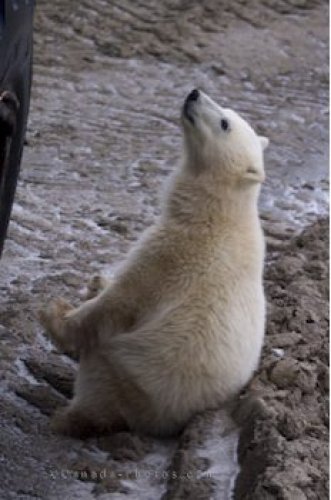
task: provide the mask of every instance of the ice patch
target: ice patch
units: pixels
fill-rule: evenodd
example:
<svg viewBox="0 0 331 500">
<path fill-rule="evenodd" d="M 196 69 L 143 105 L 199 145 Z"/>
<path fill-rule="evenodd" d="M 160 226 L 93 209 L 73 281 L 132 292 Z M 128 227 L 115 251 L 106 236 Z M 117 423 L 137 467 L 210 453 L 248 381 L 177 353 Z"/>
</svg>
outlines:
<svg viewBox="0 0 331 500">
<path fill-rule="evenodd" d="M 121 481 L 122 486 L 125 487 L 125 493 L 118 493 L 112 494 L 111 498 L 115 500 L 119 500 L 124 498 L 132 500 L 153 500 L 160 499 L 165 492 L 166 488 L 168 474 L 167 469 L 174 452 L 176 444 L 175 440 L 163 440 L 157 442 L 155 451 L 149 454 L 142 460 L 137 463 L 130 464 L 128 461 L 123 468 L 123 475 L 126 478 Z M 128 479 L 128 477 L 133 477 L 133 479 Z"/>
</svg>

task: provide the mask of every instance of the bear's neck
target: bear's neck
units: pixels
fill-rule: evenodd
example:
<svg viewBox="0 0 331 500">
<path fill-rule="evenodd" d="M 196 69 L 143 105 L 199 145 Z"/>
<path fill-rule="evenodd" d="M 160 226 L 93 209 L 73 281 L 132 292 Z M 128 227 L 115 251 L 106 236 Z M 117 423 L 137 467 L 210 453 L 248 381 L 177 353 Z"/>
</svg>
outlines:
<svg viewBox="0 0 331 500">
<path fill-rule="evenodd" d="M 260 189 L 260 185 L 240 186 L 229 186 L 223 185 L 221 190 L 214 188 L 214 184 L 210 183 L 210 179 L 205 180 L 201 177 L 197 177 L 177 174 L 172 180 L 166 196 L 164 213 L 165 219 L 172 223 L 181 224 L 185 227 L 190 227 L 193 221 L 195 227 L 200 224 L 202 228 L 207 227 L 216 228 L 227 222 L 232 222 L 237 229 L 249 226 L 255 222 L 259 223 L 258 209 L 257 204 Z"/>
</svg>

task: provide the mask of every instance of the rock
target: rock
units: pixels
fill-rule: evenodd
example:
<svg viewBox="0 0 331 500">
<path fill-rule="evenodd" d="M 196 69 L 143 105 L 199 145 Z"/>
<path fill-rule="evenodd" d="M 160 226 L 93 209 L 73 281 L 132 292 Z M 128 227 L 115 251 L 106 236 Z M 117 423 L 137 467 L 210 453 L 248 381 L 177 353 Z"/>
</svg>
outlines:
<svg viewBox="0 0 331 500">
<path fill-rule="evenodd" d="M 302 417 L 298 419 L 298 416 L 294 416 L 292 412 L 288 410 L 280 417 L 277 423 L 277 427 L 280 432 L 284 436 L 288 439 L 296 439 L 300 437 L 303 433 L 307 425 L 306 420 Z"/>
<path fill-rule="evenodd" d="M 300 374 L 297 380 L 297 386 L 301 389 L 303 393 L 308 393 L 308 394 L 312 393 L 315 389 L 317 382 L 317 375 L 316 368 L 312 364 L 306 363 L 300 363 Z"/>
<path fill-rule="evenodd" d="M 283 359 L 276 363 L 269 375 L 269 379 L 281 389 L 286 388 L 290 386 L 295 385 L 298 379 L 300 370 L 299 371 L 299 366 L 297 361 L 291 358 L 287 359 Z"/>
<path fill-rule="evenodd" d="M 280 333 L 272 335 L 271 339 L 270 340 L 272 341 L 272 345 L 276 348 L 282 348 L 292 346 L 298 343 L 302 340 L 302 335 L 298 333 L 294 332 L 287 332 L 285 333 Z"/>
</svg>

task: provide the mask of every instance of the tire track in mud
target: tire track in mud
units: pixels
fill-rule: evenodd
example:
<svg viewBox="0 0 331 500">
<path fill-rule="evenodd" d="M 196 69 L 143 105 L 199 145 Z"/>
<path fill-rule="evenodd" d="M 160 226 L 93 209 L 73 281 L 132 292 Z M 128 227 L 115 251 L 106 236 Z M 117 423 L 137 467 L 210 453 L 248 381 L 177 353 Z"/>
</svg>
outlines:
<svg viewBox="0 0 331 500">
<path fill-rule="evenodd" d="M 40 14 L 37 13 L 37 23 L 41 33 L 49 35 L 43 37 L 43 42 L 58 40 L 60 36 L 66 41 L 76 40 L 86 48 L 93 43 L 104 55 L 123 58 L 147 57 L 170 62 L 198 62 L 215 57 L 219 43 L 219 34 L 233 24 L 240 27 L 261 30 L 279 21 L 280 15 L 309 16 L 312 7 L 320 5 L 323 1 L 268 1 L 262 2 L 258 0 L 235 2 L 228 0 L 217 2 L 213 0 L 198 2 L 177 1 L 153 2 L 84 1 L 75 6 L 63 1 L 53 4 L 41 2 Z"/>
</svg>

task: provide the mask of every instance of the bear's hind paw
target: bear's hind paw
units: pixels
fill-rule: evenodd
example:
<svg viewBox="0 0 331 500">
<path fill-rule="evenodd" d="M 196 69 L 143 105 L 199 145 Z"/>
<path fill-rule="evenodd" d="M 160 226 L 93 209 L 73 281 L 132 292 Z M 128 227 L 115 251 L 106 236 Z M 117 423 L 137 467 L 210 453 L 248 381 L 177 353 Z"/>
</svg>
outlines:
<svg viewBox="0 0 331 500">
<path fill-rule="evenodd" d="M 66 318 L 69 312 L 73 310 L 73 307 L 68 302 L 61 298 L 59 298 L 51 302 L 47 307 L 40 310 L 39 313 L 39 318 L 40 322 L 56 346 L 65 351 L 72 350 L 68 345 L 67 324 Z"/>
</svg>

